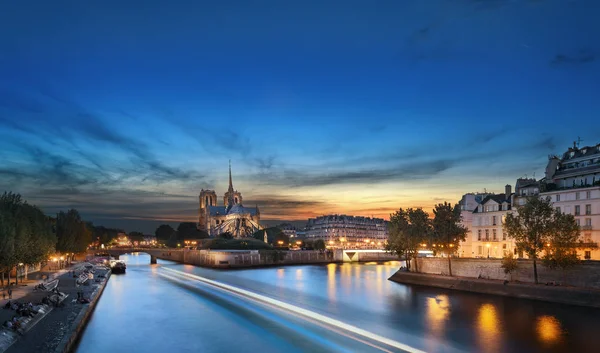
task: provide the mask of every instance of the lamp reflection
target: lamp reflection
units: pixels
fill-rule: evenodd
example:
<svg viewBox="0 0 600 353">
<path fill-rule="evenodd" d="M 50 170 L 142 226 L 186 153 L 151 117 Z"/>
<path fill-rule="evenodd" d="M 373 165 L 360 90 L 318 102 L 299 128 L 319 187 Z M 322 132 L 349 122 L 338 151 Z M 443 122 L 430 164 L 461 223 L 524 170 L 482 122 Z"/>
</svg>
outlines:
<svg viewBox="0 0 600 353">
<path fill-rule="evenodd" d="M 536 330 L 539 338 L 543 343 L 548 344 L 553 344 L 557 343 L 561 340 L 562 332 L 561 324 L 555 317 L 546 315 L 538 318 L 536 325 Z"/>
<path fill-rule="evenodd" d="M 445 326 L 445 321 L 448 319 L 450 306 L 448 296 L 446 295 L 439 295 L 434 298 L 429 297 L 426 302 L 427 314 L 427 320 L 431 331 L 434 335 L 439 337 L 443 335 Z"/>
<path fill-rule="evenodd" d="M 498 314 L 494 305 L 487 303 L 479 307 L 477 323 L 478 339 L 480 342 L 480 347 L 487 352 L 495 352 L 499 350 L 500 337 L 500 322 Z"/>
<path fill-rule="evenodd" d="M 327 267 L 327 292 L 329 300 L 329 301 L 334 302 L 336 301 L 336 269 L 337 265 L 335 264 L 328 264 Z"/>
</svg>

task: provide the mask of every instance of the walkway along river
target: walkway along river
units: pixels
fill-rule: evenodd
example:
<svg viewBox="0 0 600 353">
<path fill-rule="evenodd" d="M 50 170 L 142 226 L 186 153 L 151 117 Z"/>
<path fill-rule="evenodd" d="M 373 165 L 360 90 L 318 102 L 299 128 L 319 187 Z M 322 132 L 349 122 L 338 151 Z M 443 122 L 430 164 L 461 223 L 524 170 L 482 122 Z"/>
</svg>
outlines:
<svg viewBox="0 0 600 353">
<path fill-rule="evenodd" d="M 79 343 L 78 352 L 249 352 L 371 352 L 389 351 L 430 352 L 597 352 L 600 348 L 600 310 L 518 299 L 483 295 L 399 284 L 387 280 L 400 266 L 400 262 L 296 266 L 239 270 L 215 270 L 160 261 L 158 265 L 149 265 L 148 254 L 121 256 L 128 264 L 128 274 L 112 276 Z"/>
</svg>

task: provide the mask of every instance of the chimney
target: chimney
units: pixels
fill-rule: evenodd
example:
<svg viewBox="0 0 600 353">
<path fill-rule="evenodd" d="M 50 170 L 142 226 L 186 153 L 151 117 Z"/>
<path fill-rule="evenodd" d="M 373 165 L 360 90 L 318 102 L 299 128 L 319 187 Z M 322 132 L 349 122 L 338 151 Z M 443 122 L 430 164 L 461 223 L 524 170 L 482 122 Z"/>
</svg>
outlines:
<svg viewBox="0 0 600 353">
<path fill-rule="evenodd" d="M 512 189 L 511 185 L 507 184 L 505 187 L 505 198 L 511 197 L 509 196 L 512 194 L 512 190 L 510 189 Z"/>
</svg>

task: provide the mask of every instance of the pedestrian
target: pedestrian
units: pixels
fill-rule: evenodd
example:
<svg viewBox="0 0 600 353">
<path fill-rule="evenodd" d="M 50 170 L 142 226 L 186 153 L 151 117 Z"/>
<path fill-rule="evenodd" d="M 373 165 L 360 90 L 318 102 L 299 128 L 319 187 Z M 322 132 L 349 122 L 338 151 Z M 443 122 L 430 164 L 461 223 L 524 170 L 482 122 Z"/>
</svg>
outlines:
<svg viewBox="0 0 600 353">
<path fill-rule="evenodd" d="M 9 299 L 12 299 L 12 290 L 9 286 L 8 291 Z"/>
</svg>

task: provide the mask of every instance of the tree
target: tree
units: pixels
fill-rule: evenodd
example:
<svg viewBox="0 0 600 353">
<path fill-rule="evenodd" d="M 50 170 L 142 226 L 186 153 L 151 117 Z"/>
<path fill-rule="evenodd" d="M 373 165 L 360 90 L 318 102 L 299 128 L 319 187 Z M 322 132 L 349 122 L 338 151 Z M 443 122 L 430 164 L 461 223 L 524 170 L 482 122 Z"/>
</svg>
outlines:
<svg viewBox="0 0 600 353">
<path fill-rule="evenodd" d="M 171 226 L 166 224 L 161 224 L 155 231 L 155 235 L 157 239 L 157 241 L 161 241 L 166 242 L 170 240 L 172 236 L 175 231 Z"/>
<path fill-rule="evenodd" d="M 4 273 L 8 272 L 10 281 L 10 272 L 16 265 L 21 263 L 25 265 L 25 271 L 28 265 L 36 264 L 46 259 L 49 254 L 54 250 L 56 239 L 53 233 L 51 220 L 37 207 L 24 202 L 19 194 L 8 193 L 6 192 L 0 196 L 0 272 L 2 272 L 2 283 L 4 278 Z"/>
<path fill-rule="evenodd" d="M 316 250 L 324 250 L 326 247 L 325 241 L 322 239 L 316 239 L 312 244 L 313 249 Z"/>
<path fill-rule="evenodd" d="M 129 239 L 133 242 L 135 241 L 139 242 L 144 240 L 144 235 L 142 232 L 134 231 L 133 231 L 128 234 Z"/>
<path fill-rule="evenodd" d="M 580 234 L 580 230 L 573 215 L 569 214 L 563 214 L 555 210 L 553 220 L 553 225 L 550 230 L 549 239 L 544 249 L 544 255 L 542 261 L 543 265 L 552 269 L 565 269 L 581 263 L 577 253 L 577 248 L 582 247 L 588 248 L 598 246 L 595 244 L 585 244 L 581 238 Z"/>
<path fill-rule="evenodd" d="M 179 224 L 177 230 L 178 234 L 178 238 L 181 242 L 186 239 L 202 239 L 210 237 L 206 231 L 200 231 L 197 227 L 196 223 L 192 222 L 183 222 Z"/>
<path fill-rule="evenodd" d="M 518 267 L 518 262 L 516 258 L 514 257 L 512 252 L 510 252 L 503 256 L 501 267 L 505 270 L 504 271 L 505 274 L 510 274 L 512 281 L 512 272 L 516 271 Z"/>
<path fill-rule="evenodd" d="M 256 239 L 264 242 L 264 236 L 265 230 L 267 233 L 267 239 L 268 243 L 277 246 L 288 246 L 289 242 L 289 236 L 284 233 L 280 228 L 276 227 L 271 227 L 253 232 L 252 237 Z M 283 244 L 279 244 L 279 240 L 283 242 Z"/>
<path fill-rule="evenodd" d="M 57 216 L 56 226 L 57 238 L 56 250 L 63 253 L 79 253 L 85 251 L 92 241 L 92 232 L 88 229 L 87 224 L 83 222 L 77 210 L 71 209 L 66 212 L 67 213 L 60 211 Z"/>
<path fill-rule="evenodd" d="M 443 249 L 448 258 L 449 275 L 452 276 L 451 258 L 457 250 L 460 242 L 465 240 L 467 235 L 467 229 L 461 223 L 461 214 L 460 207 L 457 203 L 453 206 L 449 203 L 445 202 L 435 206 L 433 211 L 434 215 L 434 218 L 432 222 L 433 234 L 433 242 Z"/>
<path fill-rule="evenodd" d="M 418 256 L 418 251 L 421 245 L 431 235 L 431 224 L 428 214 L 420 208 L 415 209 L 411 208 L 405 210 L 401 208 L 390 216 L 388 239 L 386 245 L 386 249 L 391 252 L 396 254 L 400 257 L 404 257 L 407 269 L 411 269 L 411 261 L 415 258 L 415 270 L 416 268 L 416 259 Z"/>
<path fill-rule="evenodd" d="M 229 239 L 229 240 L 234 238 L 234 236 L 229 232 L 224 232 L 220 234 L 219 233 L 218 238 L 223 239 Z"/>
<path fill-rule="evenodd" d="M 533 262 L 534 282 L 538 285 L 537 261 L 541 253 L 545 251 L 544 264 L 552 268 L 559 267 L 564 268 L 578 263 L 576 248 L 582 243 L 579 239 L 579 229 L 573 216 L 561 213 L 553 207 L 550 198 L 542 198 L 537 195 L 528 198 L 526 203 L 518 208 L 516 214 L 508 214 L 503 225 L 505 231 L 509 237 L 514 239 L 518 248 L 524 251 Z"/>
</svg>

